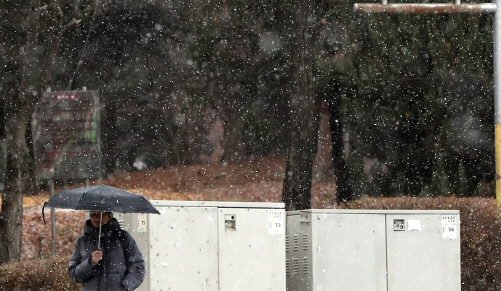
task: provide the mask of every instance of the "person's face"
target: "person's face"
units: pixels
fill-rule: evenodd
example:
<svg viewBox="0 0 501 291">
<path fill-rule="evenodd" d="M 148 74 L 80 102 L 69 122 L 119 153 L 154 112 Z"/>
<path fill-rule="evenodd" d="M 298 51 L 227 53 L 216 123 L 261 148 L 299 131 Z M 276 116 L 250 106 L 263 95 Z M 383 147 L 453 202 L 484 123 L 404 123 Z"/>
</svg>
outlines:
<svg viewBox="0 0 501 291">
<path fill-rule="evenodd" d="M 91 211 L 90 214 L 91 223 L 94 227 L 98 228 L 100 225 L 100 224 L 101 215 L 99 211 Z M 101 225 L 103 225 L 107 224 L 110 220 L 108 213 L 104 212 L 102 214 L 102 223 Z"/>
</svg>

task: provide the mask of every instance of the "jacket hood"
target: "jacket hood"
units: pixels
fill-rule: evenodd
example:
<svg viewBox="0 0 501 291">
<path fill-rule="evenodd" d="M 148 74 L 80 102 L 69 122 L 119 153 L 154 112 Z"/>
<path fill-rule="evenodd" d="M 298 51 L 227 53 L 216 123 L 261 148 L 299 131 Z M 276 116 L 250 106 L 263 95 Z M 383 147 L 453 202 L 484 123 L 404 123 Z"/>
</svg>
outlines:
<svg viewBox="0 0 501 291">
<path fill-rule="evenodd" d="M 102 234 L 107 233 L 111 231 L 117 231 L 121 230 L 121 229 L 119 222 L 115 219 L 117 218 L 112 218 L 109 222 L 101 227 L 101 232 Z M 97 241 L 99 234 L 99 227 L 96 227 L 92 226 L 91 221 L 89 218 L 84 225 L 84 231 L 83 229 L 84 234 L 87 234 L 94 238 Z"/>
</svg>

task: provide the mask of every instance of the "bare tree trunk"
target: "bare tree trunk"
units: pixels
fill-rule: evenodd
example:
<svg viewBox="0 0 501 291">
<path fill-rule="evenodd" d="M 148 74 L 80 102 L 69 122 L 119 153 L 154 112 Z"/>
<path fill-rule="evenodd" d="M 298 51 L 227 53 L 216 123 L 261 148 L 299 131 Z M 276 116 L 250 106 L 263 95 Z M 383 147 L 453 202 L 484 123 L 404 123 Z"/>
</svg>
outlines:
<svg viewBox="0 0 501 291">
<path fill-rule="evenodd" d="M 25 136 L 28 122 L 30 122 L 34 107 L 50 79 L 54 62 L 59 49 L 62 32 L 61 20 L 62 22 L 61 11 L 57 0 L 51 0 L 51 4 L 42 6 L 40 1 L 31 1 L 31 7 L 25 11 L 30 11 L 21 27 L 24 27 L 26 33 L 24 46 L 20 47 L 18 53 L 11 56 L 11 64 L 7 73 L 11 76 L 11 82 L 7 84 L 7 88 L 5 96 L 5 127 L 7 143 L 7 154 L 5 184 L 5 189 L 2 195 L 2 204 L 0 212 L 0 264 L 13 261 L 19 261 L 21 257 L 21 249 L 24 183 L 29 176 L 27 161 L 29 157 Z M 45 12 L 48 18 L 44 18 L 43 43 L 39 43 L 41 31 L 41 12 Z"/>
<path fill-rule="evenodd" d="M 28 175 L 27 163 L 28 155 L 28 151 L 25 138 L 26 127 L 29 114 L 25 112 L 21 111 L 13 114 L 7 114 L 6 119 L 6 130 L 7 150 L 5 183 L 5 189 L 2 195 L 2 205 L 0 215 L 0 263 L 11 261 L 18 261 L 21 256 L 21 241 L 22 227 L 23 205 L 23 196 L 24 184 Z"/>
<path fill-rule="evenodd" d="M 336 200 L 338 204 L 349 201 L 354 200 L 352 185 L 350 184 L 349 175 L 347 164 L 343 156 L 344 147 L 343 136 L 342 112 L 341 107 L 342 103 L 337 82 L 329 89 L 329 100 L 328 105 L 330 117 L 329 122 L 332 141 L 331 154 L 335 172 L 336 180 Z"/>
<path fill-rule="evenodd" d="M 223 140 L 222 144 L 223 152 L 222 161 L 228 162 L 239 161 L 245 157 L 245 149 L 242 141 L 240 136 L 234 129 L 234 125 L 236 121 L 235 116 L 227 114 L 223 116 Z M 230 109 L 224 111 L 227 113 L 233 110 Z"/>
<path fill-rule="evenodd" d="M 312 23 L 308 22 L 314 11 L 314 1 L 308 0 L 298 0 L 293 10 L 294 15 L 293 20 L 292 31 L 295 35 L 295 42 L 292 48 L 292 74 L 290 90 L 290 100 L 289 104 L 290 114 L 289 128 L 290 140 L 287 152 L 287 157 L 282 198 L 287 210 L 306 209 L 311 208 L 312 167 L 317 147 L 318 139 L 319 118 L 316 109 L 315 95 L 313 83 L 313 38 Z"/>
<path fill-rule="evenodd" d="M 243 102 L 241 99 L 243 94 L 239 85 L 233 80 L 225 80 L 226 85 L 224 89 L 218 89 L 216 94 L 221 94 L 224 98 L 218 101 L 218 108 L 222 109 L 221 113 L 223 124 L 223 136 L 221 145 L 223 150 L 222 161 L 229 162 L 239 161 L 245 158 L 246 153 L 245 146 L 243 142 L 240 128 L 243 126 L 241 125 Z M 226 101 L 231 99 L 231 102 Z"/>
</svg>

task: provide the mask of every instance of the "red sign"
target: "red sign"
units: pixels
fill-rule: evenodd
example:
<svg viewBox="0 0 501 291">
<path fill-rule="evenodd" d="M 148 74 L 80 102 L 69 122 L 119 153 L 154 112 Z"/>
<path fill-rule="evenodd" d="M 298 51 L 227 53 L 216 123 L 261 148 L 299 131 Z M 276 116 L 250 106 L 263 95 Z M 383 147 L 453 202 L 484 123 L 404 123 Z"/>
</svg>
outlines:
<svg viewBox="0 0 501 291">
<path fill-rule="evenodd" d="M 54 95 L 55 97 L 55 99 L 60 100 L 76 100 L 78 99 L 78 95 L 74 94 L 63 94 L 61 95 Z"/>
</svg>

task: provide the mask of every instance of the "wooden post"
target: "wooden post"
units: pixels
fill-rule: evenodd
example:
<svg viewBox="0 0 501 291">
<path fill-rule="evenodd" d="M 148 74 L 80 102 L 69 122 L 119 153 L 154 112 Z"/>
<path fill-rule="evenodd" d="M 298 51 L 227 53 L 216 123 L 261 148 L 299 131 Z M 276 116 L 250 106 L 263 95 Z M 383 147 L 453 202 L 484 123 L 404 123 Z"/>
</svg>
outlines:
<svg viewBox="0 0 501 291">
<path fill-rule="evenodd" d="M 54 257 L 56 256 L 56 220 L 55 216 L 56 216 L 54 207 L 51 207 L 51 241 L 52 247 L 51 256 Z M 51 197 L 54 196 L 54 182 L 52 179 L 49 181 L 50 187 L 50 191 Z"/>
</svg>

